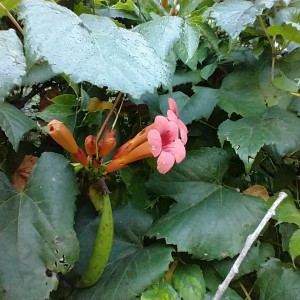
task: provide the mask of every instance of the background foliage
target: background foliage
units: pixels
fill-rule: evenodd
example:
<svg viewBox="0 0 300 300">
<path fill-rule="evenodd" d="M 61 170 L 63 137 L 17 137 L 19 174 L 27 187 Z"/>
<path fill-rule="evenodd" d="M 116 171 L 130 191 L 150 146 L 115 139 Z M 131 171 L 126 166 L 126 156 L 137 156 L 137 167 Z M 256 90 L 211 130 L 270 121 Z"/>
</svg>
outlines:
<svg viewBox="0 0 300 300">
<path fill-rule="evenodd" d="M 152 0 L 100 1 L 85 1 L 3 0 L 0 7 L 0 256 L 0 299 L 123 299 L 212 299 L 217 287 L 225 277 L 248 236 L 256 227 L 280 191 L 285 190 L 290 196 L 279 207 L 276 215 L 248 254 L 239 272 L 223 299 L 298 299 L 300 287 L 299 258 L 300 250 L 299 176 L 300 119 L 299 84 L 300 72 L 300 3 L 295 0 L 232 0 L 160 1 Z M 109 174 L 105 178 L 111 193 L 115 231 L 112 251 L 103 275 L 95 285 L 86 289 L 76 289 L 75 283 L 85 267 L 92 248 L 100 216 L 94 211 L 86 192 L 87 180 L 82 173 L 74 173 L 69 163 L 71 157 L 48 137 L 44 127 L 51 119 L 58 119 L 70 127 L 80 147 L 88 134 L 96 134 L 118 92 L 125 93 L 125 99 L 117 123 L 119 145 L 136 134 L 158 115 L 166 112 L 168 96 L 174 98 L 178 105 L 180 118 L 187 124 L 189 131 L 186 159 L 164 176 L 156 172 L 152 159 L 135 163 L 115 174 Z M 14 179 L 25 154 L 39 157 L 23 190 L 16 189 Z M 21 33 L 3 7 L 10 11 L 23 28 Z"/>
</svg>

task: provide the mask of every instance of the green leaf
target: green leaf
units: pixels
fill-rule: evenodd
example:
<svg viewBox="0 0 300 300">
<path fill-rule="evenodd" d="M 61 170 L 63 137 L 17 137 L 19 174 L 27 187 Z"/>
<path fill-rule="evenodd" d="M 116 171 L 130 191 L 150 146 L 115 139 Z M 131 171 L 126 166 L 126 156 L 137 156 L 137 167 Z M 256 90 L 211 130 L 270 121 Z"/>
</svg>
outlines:
<svg viewBox="0 0 300 300">
<path fill-rule="evenodd" d="M 16 152 L 24 134 L 35 127 L 35 123 L 22 112 L 13 106 L 7 103 L 0 103 L 0 127 L 5 133 L 13 147 Z"/>
<path fill-rule="evenodd" d="M 290 240 L 289 247 L 289 252 L 293 260 L 298 256 L 300 255 L 300 229 L 298 229 L 292 236 Z"/>
<path fill-rule="evenodd" d="M 168 103 L 167 99 L 170 97 L 174 98 L 178 106 L 179 114 L 180 119 L 185 123 L 188 124 L 195 120 L 198 120 L 202 118 L 208 119 L 210 116 L 217 103 L 218 90 L 206 87 L 194 87 L 195 94 L 189 98 L 189 97 L 182 93 L 181 92 L 164 95 L 159 97 L 162 111 L 166 112 L 168 108 Z"/>
<path fill-rule="evenodd" d="M 300 121 L 294 114 L 277 107 L 270 107 L 261 116 L 245 118 L 235 121 L 227 120 L 219 126 L 218 136 L 222 145 L 225 141 L 229 141 L 237 154 L 244 163 L 247 172 L 249 172 L 256 156 L 263 145 L 274 145 L 279 155 L 283 156 L 299 147 L 300 133 L 297 128 L 300 126 Z"/>
<path fill-rule="evenodd" d="M 106 86 L 112 90 L 122 91 L 136 97 L 146 92 L 151 92 L 162 84 L 167 85 L 170 79 L 166 64 L 158 57 L 154 51 L 139 33 L 117 27 L 109 18 L 85 14 L 79 17 L 71 11 L 54 3 L 36 0 L 23 0 L 21 7 L 21 17 L 24 21 L 25 39 L 26 52 L 37 60 L 42 59 L 47 61 L 56 74 L 65 73 L 75 83 L 87 81 L 98 86 Z"/>
<path fill-rule="evenodd" d="M 282 250 L 285 251 L 289 251 L 289 246 L 290 240 L 295 231 L 299 228 L 297 225 L 289 223 L 283 223 L 279 224 L 279 231 L 281 236 L 281 240 Z"/>
<path fill-rule="evenodd" d="M 222 83 L 218 105 L 224 110 L 230 114 L 235 113 L 239 114 L 244 117 L 255 116 L 265 111 L 267 106 L 279 105 L 286 109 L 292 97 L 290 94 L 284 91 L 280 90 L 273 86 L 271 78 L 271 68 L 268 66 L 261 68 L 257 66 L 255 71 L 246 70 L 244 71 L 235 71 L 225 77 Z"/>
<path fill-rule="evenodd" d="M 217 64 L 215 63 L 211 63 L 213 64 L 209 64 L 204 67 L 200 70 L 201 77 L 205 80 L 207 80 L 214 72 L 217 67 Z"/>
<path fill-rule="evenodd" d="M 260 270 L 260 265 L 265 262 L 269 258 L 275 257 L 275 251 L 271 244 L 263 243 L 258 242 L 256 245 L 252 246 L 250 250 L 247 254 L 239 269 L 239 272 L 235 275 L 234 279 L 238 279 L 244 275 L 256 271 Z M 224 278 L 226 277 L 236 259 L 229 259 L 227 258 L 220 261 L 214 261 L 213 265 L 217 272 Z"/>
<path fill-rule="evenodd" d="M 161 244 L 154 244 L 150 246 L 143 246 L 143 240 L 144 234 L 152 224 L 153 218 L 145 213 L 130 205 L 114 210 L 115 234 L 111 253 L 109 261 L 103 274 L 99 281 L 91 288 L 82 290 L 78 290 L 72 295 L 72 299 L 92 299 L 115 300 L 119 299 L 126 300 L 130 300 L 139 294 L 155 281 L 159 279 L 168 268 L 168 266 L 172 259 L 171 253 L 173 249 Z M 77 273 L 83 270 L 92 247 L 99 218 L 87 220 L 85 224 L 79 228 L 79 237 L 81 249 L 81 258 L 77 267 Z M 82 223 L 82 215 L 78 214 L 78 218 Z"/>
<path fill-rule="evenodd" d="M 276 77 L 273 81 L 274 86 L 284 91 L 293 92 L 298 92 L 299 87 L 296 82 L 284 76 L 280 77 Z"/>
<path fill-rule="evenodd" d="M 212 182 L 218 181 L 226 171 L 227 155 L 219 149 L 207 149 L 200 151 L 192 151 L 181 164 L 177 165 L 167 174 L 162 176 L 157 173 L 153 175 L 148 183 L 149 189 L 157 195 L 168 196 L 179 202 L 172 206 L 169 212 L 155 223 L 148 232 L 148 236 L 154 236 L 158 238 L 165 238 L 168 244 L 176 244 L 178 251 L 185 251 L 200 259 L 209 260 L 235 256 L 241 249 L 247 237 L 256 227 L 265 213 L 265 205 L 261 199 L 241 194 L 233 190 L 227 190 Z"/>
<path fill-rule="evenodd" d="M 268 31 L 269 35 L 274 36 L 280 35 L 282 36 L 284 40 L 291 41 L 293 41 L 299 44 L 300 44 L 300 34 L 299 29 L 294 27 L 290 24 L 286 24 L 288 25 L 279 26 L 277 25 L 273 25 L 267 28 L 267 33 Z"/>
<path fill-rule="evenodd" d="M 146 291 L 142 293 L 141 300 L 152 300 L 156 299 L 171 300 L 179 300 L 181 299 L 174 288 L 167 282 L 160 282 L 159 284 L 155 285 L 151 288 L 147 289 Z"/>
<path fill-rule="evenodd" d="M 262 13 L 264 7 L 254 4 L 249 1 L 243 0 L 226 0 L 212 5 L 212 17 L 215 18 L 217 26 L 219 26 L 229 34 L 233 38 L 237 38 L 241 32 L 245 29 L 246 26 L 253 24 L 256 19 L 256 16 Z"/>
<path fill-rule="evenodd" d="M 133 28 L 133 31 L 141 34 L 148 43 L 154 50 L 157 55 L 164 60 L 179 39 L 180 39 L 182 29 L 182 25 L 183 21 L 181 18 L 172 16 L 165 16 L 160 18 L 141 24 Z"/>
<path fill-rule="evenodd" d="M 10 11 L 16 8 L 18 5 L 20 1 L 21 0 L 2 0 L 1 3 L 8 11 Z M 6 15 L 6 13 L 0 6 L 0 18 Z"/>
<path fill-rule="evenodd" d="M 1 78 L 0 85 L 0 102 L 4 100 L 4 99 L 15 86 L 19 86 L 22 82 L 22 78 L 25 74 L 26 65 L 25 58 L 23 52 L 23 46 L 16 33 L 13 29 L 6 30 L 0 31 L 0 77 Z"/>
<path fill-rule="evenodd" d="M 194 71 L 177 70 L 174 75 L 172 81 L 172 86 L 177 86 L 183 84 L 189 83 L 196 84 L 200 82 L 202 78 L 198 70 Z"/>
<path fill-rule="evenodd" d="M 181 265 L 177 266 L 173 274 L 173 278 L 174 286 L 180 296 L 184 300 L 201 300 L 203 297 L 206 291 L 204 278 L 201 270 L 198 265 L 185 265 L 179 264 Z"/>
<path fill-rule="evenodd" d="M 300 20 L 300 8 L 294 7 L 286 7 L 276 12 L 276 14 L 274 18 L 274 23 L 277 24 L 282 25 L 283 23 L 290 24 L 294 27 L 300 29 L 300 24 L 299 26 Z"/>
<path fill-rule="evenodd" d="M 293 223 L 299 226 L 300 228 L 300 213 L 297 208 L 295 204 L 295 200 L 290 196 L 289 196 L 280 203 L 276 210 L 276 215 L 275 213 L 274 219 L 277 220 L 277 224 L 286 223 Z M 274 201 L 275 201 L 277 196 L 274 196 L 268 200 L 268 205 L 271 206 Z"/>
<path fill-rule="evenodd" d="M 78 242 L 73 227 L 77 185 L 75 177 L 64 156 L 52 153 L 44 153 L 38 161 L 31 174 L 24 191 L 19 193 L 13 188 L 4 174 L 0 172 L 0 191 L 1 195 L 0 206 L 0 269 L 5 271 L 5 276 L 0 277 L 0 299 L 22 299 L 26 300 L 39 299 L 48 299 L 50 293 L 58 285 L 58 273 L 64 274 L 70 270 L 77 259 L 79 254 Z"/>
<path fill-rule="evenodd" d="M 193 57 L 198 47 L 199 42 L 200 38 L 200 30 L 198 26 L 190 23 L 184 22 L 183 24 L 183 28 L 181 34 L 180 40 L 178 42 L 175 47 L 175 51 L 176 53 L 183 63 L 187 64 Z"/>
<path fill-rule="evenodd" d="M 258 286 L 260 294 L 259 297 L 260 300 L 267 300 L 298 299 L 300 291 L 300 272 L 289 268 L 285 265 L 278 259 L 272 259 L 262 265 L 262 266 L 258 273 L 258 277 L 256 281 L 256 285 Z"/>
</svg>

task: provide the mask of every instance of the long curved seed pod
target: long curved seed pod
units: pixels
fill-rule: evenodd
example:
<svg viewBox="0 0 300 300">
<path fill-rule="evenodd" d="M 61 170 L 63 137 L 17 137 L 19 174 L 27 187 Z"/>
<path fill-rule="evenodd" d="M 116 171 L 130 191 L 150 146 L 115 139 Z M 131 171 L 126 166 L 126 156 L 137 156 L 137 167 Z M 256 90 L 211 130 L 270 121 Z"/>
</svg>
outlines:
<svg viewBox="0 0 300 300">
<path fill-rule="evenodd" d="M 98 281 L 102 274 L 104 270 L 108 260 L 112 245 L 113 237 L 113 220 L 110 199 L 108 194 L 102 195 L 100 191 L 95 197 L 100 197 L 103 201 L 103 208 L 101 218 L 98 227 L 95 241 L 92 254 L 89 260 L 88 265 L 81 278 L 76 286 L 80 288 L 84 288 L 89 287 L 93 285 Z"/>
</svg>

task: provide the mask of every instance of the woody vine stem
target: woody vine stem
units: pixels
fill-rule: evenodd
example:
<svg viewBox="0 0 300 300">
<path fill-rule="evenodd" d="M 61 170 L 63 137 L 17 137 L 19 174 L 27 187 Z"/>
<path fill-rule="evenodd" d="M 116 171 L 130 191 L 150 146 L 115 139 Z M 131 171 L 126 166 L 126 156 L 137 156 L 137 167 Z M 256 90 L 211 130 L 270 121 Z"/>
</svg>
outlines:
<svg viewBox="0 0 300 300">
<path fill-rule="evenodd" d="M 234 277 L 239 271 L 240 266 L 243 261 L 245 258 L 251 247 L 260 234 L 263 229 L 269 220 L 275 215 L 275 211 L 276 209 L 279 205 L 288 195 L 284 192 L 280 192 L 277 198 L 270 208 L 269 209 L 264 217 L 261 221 L 258 226 L 253 233 L 248 236 L 244 246 L 236 260 L 225 279 L 224 280 L 219 286 L 217 291 L 213 299 L 214 300 L 220 300 L 223 294 L 228 287 L 230 283 Z"/>
</svg>

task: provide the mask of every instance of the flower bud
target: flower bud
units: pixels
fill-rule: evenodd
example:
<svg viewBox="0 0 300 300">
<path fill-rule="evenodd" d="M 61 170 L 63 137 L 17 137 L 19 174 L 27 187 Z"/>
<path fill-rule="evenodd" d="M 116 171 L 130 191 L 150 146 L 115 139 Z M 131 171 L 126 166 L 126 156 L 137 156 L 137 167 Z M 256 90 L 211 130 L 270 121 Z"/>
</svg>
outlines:
<svg viewBox="0 0 300 300">
<path fill-rule="evenodd" d="M 102 158 L 104 157 L 111 152 L 116 145 L 117 142 L 115 137 L 114 136 L 116 132 L 116 130 L 109 130 L 111 129 L 107 130 L 103 139 L 101 139 L 98 145 L 98 152 L 100 157 Z"/>
<path fill-rule="evenodd" d="M 86 137 L 84 145 L 85 145 L 85 149 L 87 154 L 90 156 L 92 156 L 96 154 L 96 137 L 92 135 L 90 135 Z"/>
</svg>

